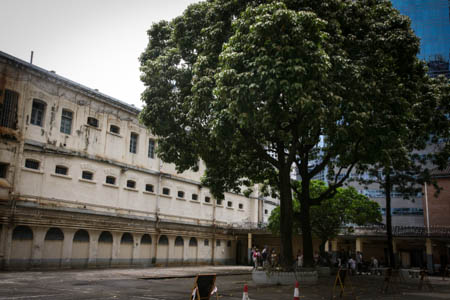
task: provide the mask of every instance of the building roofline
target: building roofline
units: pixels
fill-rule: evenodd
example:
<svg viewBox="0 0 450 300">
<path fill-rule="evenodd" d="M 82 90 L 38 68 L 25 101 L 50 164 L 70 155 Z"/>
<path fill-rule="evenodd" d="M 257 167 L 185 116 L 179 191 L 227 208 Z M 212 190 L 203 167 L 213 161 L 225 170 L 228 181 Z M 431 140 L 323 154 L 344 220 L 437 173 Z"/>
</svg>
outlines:
<svg viewBox="0 0 450 300">
<path fill-rule="evenodd" d="M 0 50 L 0 57 L 8 61 L 9 63 L 18 65 L 19 66 L 36 72 L 42 75 L 47 76 L 56 80 L 73 88 L 81 91 L 85 93 L 89 96 L 95 97 L 97 99 L 120 108 L 136 115 L 140 113 L 140 109 L 136 108 L 136 107 L 125 102 L 110 96 L 71 80 L 55 73 L 27 62 L 4 52 Z"/>
</svg>

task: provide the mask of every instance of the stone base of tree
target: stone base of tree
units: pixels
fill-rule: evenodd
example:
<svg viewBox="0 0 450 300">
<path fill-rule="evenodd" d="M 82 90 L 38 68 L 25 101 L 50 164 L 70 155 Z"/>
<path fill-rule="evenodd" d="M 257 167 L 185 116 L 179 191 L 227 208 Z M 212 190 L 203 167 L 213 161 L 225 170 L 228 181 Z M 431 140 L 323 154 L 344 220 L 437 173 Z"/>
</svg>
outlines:
<svg viewBox="0 0 450 300">
<path fill-rule="evenodd" d="M 312 284 L 318 282 L 318 272 L 312 268 L 308 270 L 292 272 L 277 271 L 259 270 L 254 270 L 252 273 L 252 278 L 253 282 L 257 284 L 290 285 L 295 285 L 296 280 L 301 284 Z"/>
</svg>

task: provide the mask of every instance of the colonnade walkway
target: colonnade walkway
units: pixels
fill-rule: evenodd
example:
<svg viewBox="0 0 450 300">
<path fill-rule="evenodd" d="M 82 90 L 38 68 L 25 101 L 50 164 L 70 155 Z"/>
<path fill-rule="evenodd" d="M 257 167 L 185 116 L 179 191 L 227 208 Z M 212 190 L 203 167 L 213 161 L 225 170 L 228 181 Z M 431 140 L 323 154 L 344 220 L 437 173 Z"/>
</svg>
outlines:
<svg viewBox="0 0 450 300">
<path fill-rule="evenodd" d="M 188 267 L 117 269 L 35 271 L 23 272 L 0 272 L 0 300 L 37 299 L 137 299 L 160 300 L 189 299 L 196 274 L 217 273 L 216 283 L 220 300 L 242 299 L 243 286 L 248 283 L 250 299 L 255 300 L 293 299 L 294 286 L 257 286 L 251 280 L 252 267 L 242 266 L 188 266 Z M 406 299 L 410 300 L 429 299 L 450 299 L 450 277 L 443 281 L 441 277 L 431 277 L 432 291 L 425 287 L 420 291 L 416 282 L 400 282 L 397 286 L 386 293 L 381 293 L 384 277 L 380 276 L 361 275 L 349 277 L 359 299 Z M 330 299 L 335 278 L 334 276 L 319 278 L 318 284 L 306 285 L 300 282 L 300 299 Z M 352 299 L 350 291 L 346 290 L 347 295 L 344 299 Z"/>
</svg>

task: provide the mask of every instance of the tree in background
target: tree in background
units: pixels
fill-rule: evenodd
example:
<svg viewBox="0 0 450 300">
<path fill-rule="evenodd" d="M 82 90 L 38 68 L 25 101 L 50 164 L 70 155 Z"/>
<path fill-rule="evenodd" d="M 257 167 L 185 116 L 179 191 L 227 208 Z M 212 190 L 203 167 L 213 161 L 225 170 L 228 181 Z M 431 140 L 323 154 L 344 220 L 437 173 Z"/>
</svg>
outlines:
<svg viewBox="0 0 450 300">
<path fill-rule="evenodd" d="M 352 187 L 340 187 L 332 197 L 321 202 L 320 206 L 315 206 L 311 208 L 311 228 L 313 233 L 320 241 L 320 250 L 322 257 L 325 257 L 325 243 L 330 240 L 338 236 L 346 224 L 366 225 L 381 222 L 381 215 L 378 203 L 359 193 Z M 269 223 L 268 228 L 275 234 L 279 234 L 280 230 L 279 221 L 280 223 L 280 211 L 277 206 L 272 212 L 269 218 Z M 314 180 L 310 182 L 310 189 L 311 197 L 316 197 L 326 191 L 327 187 L 324 181 Z M 293 202 L 294 215 L 300 215 L 300 202 L 298 198 L 302 193 L 296 193 Z M 302 234 L 300 223 L 297 218 L 294 224 L 294 233 Z M 301 183 L 297 181 L 292 184 L 298 185 L 301 190 Z"/>
<path fill-rule="evenodd" d="M 311 0 L 255 1 L 212 0 L 192 5 L 180 16 L 169 22 L 163 21 L 153 25 L 148 32 L 149 43 L 141 58 L 142 79 L 147 88 L 141 96 L 145 103 L 140 119 L 159 137 L 158 154 L 163 160 L 175 164 L 180 172 L 189 169 L 197 170 L 201 158 L 207 166 L 202 183 L 208 186 L 215 197 L 222 198 L 225 191 L 242 192 L 242 187 L 264 182 L 277 191 L 280 202 L 280 225 L 282 265 L 288 268 L 292 265 L 292 190 L 300 194 L 301 215 L 296 219 L 301 223 L 305 265 L 312 265 L 313 258 L 310 210 L 335 194 L 358 162 L 374 156 L 390 143 L 390 132 L 404 132 L 412 109 L 418 103 L 425 72 L 424 65 L 416 59 L 420 43 L 410 28 L 408 19 L 400 15 L 388 1 L 376 0 L 347 1 L 333 0 L 319 1 Z M 311 179 L 326 168 L 331 169 L 329 185 L 320 195 L 312 198 L 309 190 Z M 291 185 L 290 174 L 293 164 L 297 167 L 302 186 Z"/>
</svg>

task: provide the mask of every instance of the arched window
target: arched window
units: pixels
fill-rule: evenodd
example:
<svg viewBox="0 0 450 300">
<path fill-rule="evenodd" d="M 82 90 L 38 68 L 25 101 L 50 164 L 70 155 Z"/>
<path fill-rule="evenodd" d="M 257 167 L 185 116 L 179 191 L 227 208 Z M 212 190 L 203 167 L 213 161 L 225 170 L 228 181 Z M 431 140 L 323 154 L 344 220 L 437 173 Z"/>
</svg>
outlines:
<svg viewBox="0 0 450 300">
<path fill-rule="evenodd" d="M 57 241 L 57 240 L 61 241 L 64 240 L 64 235 L 62 231 L 58 228 L 50 228 L 47 232 L 45 238 L 45 240 Z"/>
<path fill-rule="evenodd" d="M 189 246 L 197 246 L 197 239 L 195 237 L 191 237 L 189 241 Z"/>
<path fill-rule="evenodd" d="M 18 226 L 13 230 L 12 240 L 33 240 L 33 231 L 27 226 Z"/>
<path fill-rule="evenodd" d="M 113 238 L 110 232 L 106 231 L 104 231 L 100 234 L 98 242 L 99 241 L 100 242 L 107 243 L 111 243 L 113 242 Z"/>
<path fill-rule="evenodd" d="M 177 236 L 175 240 L 175 246 L 182 246 L 184 245 L 184 241 L 182 237 L 178 236 Z"/>
<path fill-rule="evenodd" d="M 121 244 L 125 243 L 127 244 L 131 244 L 129 243 L 133 244 L 133 236 L 129 233 L 124 233 L 122 236 L 121 240 Z"/>
<path fill-rule="evenodd" d="M 150 235 L 148 234 L 144 234 L 141 239 L 141 244 L 152 244 L 152 240 Z"/>
<path fill-rule="evenodd" d="M 73 241 L 80 242 L 89 242 L 89 233 L 85 230 L 81 229 L 77 231 L 74 236 Z"/>
<path fill-rule="evenodd" d="M 167 236 L 163 235 L 161 236 L 160 236 L 158 244 L 161 245 L 168 245 L 168 240 Z"/>
</svg>

